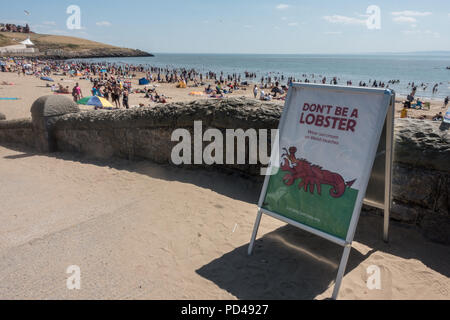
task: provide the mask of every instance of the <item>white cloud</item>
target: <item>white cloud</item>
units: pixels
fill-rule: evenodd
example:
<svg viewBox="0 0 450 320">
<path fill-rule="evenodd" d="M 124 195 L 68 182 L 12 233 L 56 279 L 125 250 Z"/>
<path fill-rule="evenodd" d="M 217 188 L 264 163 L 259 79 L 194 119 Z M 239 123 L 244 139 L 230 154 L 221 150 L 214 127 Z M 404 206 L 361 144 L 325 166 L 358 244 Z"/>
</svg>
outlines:
<svg viewBox="0 0 450 320">
<path fill-rule="evenodd" d="M 370 15 L 368 14 L 361 14 L 357 12 L 355 12 L 355 15 L 360 16 L 358 17 L 366 18 L 366 19 L 370 17 Z"/>
<path fill-rule="evenodd" d="M 360 19 L 352 17 L 349 17 L 337 15 L 332 15 L 334 16 L 325 16 L 322 18 L 331 23 L 351 24 L 363 24 L 365 25 L 367 20 L 365 19 Z"/>
<path fill-rule="evenodd" d="M 432 12 L 422 12 L 416 11 L 407 10 L 403 11 L 392 12 L 390 13 L 394 16 L 393 21 L 397 23 L 408 23 L 412 25 L 410 26 L 414 28 L 418 26 L 416 25 L 417 21 L 416 17 L 421 17 L 428 16 L 432 15 Z"/>
<path fill-rule="evenodd" d="M 286 21 L 287 19 L 287 17 L 282 17 L 281 20 Z M 450 14 L 449 13 L 449 15 L 450 15 Z"/>
<path fill-rule="evenodd" d="M 247 29 L 253 28 L 253 25 L 244 25 L 244 28 L 249 28 Z"/>
<path fill-rule="evenodd" d="M 99 21 L 101 22 L 96 22 L 96 25 L 99 26 L 110 27 L 112 24 L 110 22 L 106 21 Z"/>
<path fill-rule="evenodd" d="M 340 31 L 331 31 L 329 32 L 324 32 L 325 35 L 339 35 L 343 33 Z"/>
<path fill-rule="evenodd" d="M 393 21 L 399 23 L 415 23 L 418 21 L 415 18 L 406 16 L 400 16 L 393 18 Z"/>
<path fill-rule="evenodd" d="M 290 6 L 286 4 L 278 4 L 276 7 L 277 10 L 283 10 L 289 8 Z"/>
<path fill-rule="evenodd" d="M 416 37 L 420 36 L 424 36 L 429 38 L 430 36 L 434 38 L 440 38 L 440 33 L 429 30 L 422 31 L 420 30 L 406 30 L 402 32 L 404 33 L 402 34 L 416 36 Z"/>
<path fill-rule="evenodd" d="M 406 10 L 404 11 L 392 12 L 391 14 L 395 16 L 403 16 L 410 17 L 427 16 L 432 15 L 432 13 L 430 12 L 423 12 Z"/>
<path fill-rule="evenodd" d="M 55 26 L 56 24 L 56 22 L 52 21 L 46 21 L 42 22 L 44 25 L 48 25 Z"/>
<path fill-rule="evenodd" d="M 287 26 L 293 26 L 291 27 L 298 26 L 298 22 L 292 22 L 287 24 L 289 25 Z"/>
</svg>

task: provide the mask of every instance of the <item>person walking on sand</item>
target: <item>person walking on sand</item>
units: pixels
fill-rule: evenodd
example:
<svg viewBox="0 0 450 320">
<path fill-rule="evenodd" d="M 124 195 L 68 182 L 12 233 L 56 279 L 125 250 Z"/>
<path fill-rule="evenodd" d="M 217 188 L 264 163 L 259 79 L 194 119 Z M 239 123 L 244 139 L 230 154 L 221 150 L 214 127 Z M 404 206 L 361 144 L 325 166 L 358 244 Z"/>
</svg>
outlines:
<svg viewBox="0 0 450 320">
<path fill-rule="evenodd" d="M 444 107 L 445 109 L 448 105 L 449 101 L 449 96 L 447 96 L 444 100 Z"/>
<path fill-rule="evenodd" d="M 258 93 L 258 89 L 257 85 L 255 85 L 253 91 L 254 97 L 256 100 Z"/>
<path fill-rule="evenodd" d="M 112 103 L 116 105 L 116 108 L 118 108 L 117 105 L 117 101 L 118 99 L 116 93 L 116 88 L 114 85 L 111 89 L 111 95 Z"/>
<path fill-rule="evenodd" d="M 83 96 L 82 93 L 81 89 L 78 82 L 77 84 L 76 82 L 76 84 L 73 89 L 72 92 L 73 97 L 75 102 L 79 101 Z"/>
<path fill-rule="evenodd" d="M 265 94 L 264 90 L 261 90 L 260 93 L 260 100 L 264 100 L 265 98 Z"/>
<path fill-rule="evenodd" d="M 104 93 L 104 98 L 107 100 L 109 100 L 110 94 L 110 90 L 109 86 L 106 85 L 104 89 L 103 95 Z"/>
<path fill-rule="evenodd" d="M 120 107 L 120 97 L 121 93 L 120 89 L 117 85 L 113 87 L 112 92 L 111 94 L 113 103 L 115 104 L 117 109 L 121 108 Z"/>
<path fill-rule="evenodd" d="M 123 92 L 123 102 L 122 100 L 123 106 L 127 109 L 129 109 L 128 96 L 128 92 L 129 91 L 125 90 Z"/>
</svg>

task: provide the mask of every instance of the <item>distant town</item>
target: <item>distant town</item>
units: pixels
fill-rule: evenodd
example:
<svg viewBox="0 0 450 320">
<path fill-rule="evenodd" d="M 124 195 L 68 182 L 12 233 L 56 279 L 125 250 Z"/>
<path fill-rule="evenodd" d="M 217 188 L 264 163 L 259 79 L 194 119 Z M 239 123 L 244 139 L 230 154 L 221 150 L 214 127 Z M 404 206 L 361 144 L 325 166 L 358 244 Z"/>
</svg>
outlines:
<svg viewBox="0 0 450 320">
<path fill-rule="evenodd" d="M 6 32 L 25 33 L 32 33 L 28 24 L 27 24 L 24 26 L 12 24 L 8 24 L 0 23 L 0 32 Z"/>
</svg>

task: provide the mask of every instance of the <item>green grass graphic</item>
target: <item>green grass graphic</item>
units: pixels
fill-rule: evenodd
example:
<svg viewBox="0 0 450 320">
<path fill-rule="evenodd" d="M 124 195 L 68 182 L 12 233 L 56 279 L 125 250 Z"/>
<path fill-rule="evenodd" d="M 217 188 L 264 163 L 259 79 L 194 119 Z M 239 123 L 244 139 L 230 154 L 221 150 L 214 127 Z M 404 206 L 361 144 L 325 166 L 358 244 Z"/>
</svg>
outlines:
<svg viewBox="0 0 450 320">
<path fill-rule="evenodd" d="M 264 203 L 263 208 L 311 227 L 342 239 L 346 239 L 347 234 L 358 193 L 356 189 L 347 188 L 344 194 L 341 198 L 334 198 L 330 196 L 331 186 L 323 184 L 320 196 L 317 192 L 317 188 L 315 188 L 314 193 L 305 192 L 303 188 L 299 189 L 300 178 L 291 186 L 286 186 L 282 179 L 287 173 L 280 170 L 276 175 L 271 176 L 268 187 Z"/>
</svg>

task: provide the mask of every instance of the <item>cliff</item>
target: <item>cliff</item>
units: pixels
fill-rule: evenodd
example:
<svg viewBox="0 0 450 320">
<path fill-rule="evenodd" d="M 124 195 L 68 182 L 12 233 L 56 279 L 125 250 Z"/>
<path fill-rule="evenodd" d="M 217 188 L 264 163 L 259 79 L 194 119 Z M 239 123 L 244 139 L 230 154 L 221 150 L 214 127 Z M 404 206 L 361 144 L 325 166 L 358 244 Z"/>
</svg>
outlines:
<svg viewBox="0 0 450 320">
<path fill-rule="evenodd" d="M 153 56 L 152 54 L 139 50 L 118 47 L 102 43 L 74 37 L 55 35 L 50 35 L 31 33 L 28 34 L 20 33 L 0 32 L 0 45 L 10 45 L 24 40 L 29 37 L 34 44 L 38 52 L 34 54 L 28 54 L 28 56 L 51 59 L 91 58 L 116 57 L 130 57 Z M 22 56 L 25 54 L 18 54 Z"/>
</svg>

